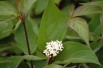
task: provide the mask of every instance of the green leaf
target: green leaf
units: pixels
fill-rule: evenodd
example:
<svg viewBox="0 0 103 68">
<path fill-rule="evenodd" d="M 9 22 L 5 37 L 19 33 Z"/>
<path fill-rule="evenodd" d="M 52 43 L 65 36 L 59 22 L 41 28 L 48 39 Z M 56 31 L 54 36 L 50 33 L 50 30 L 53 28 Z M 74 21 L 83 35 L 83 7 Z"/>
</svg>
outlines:
<svg viewBox="0 0 103 68">
<path fill-rule="evenodd" d="M 21 64 L 17 67 L 20 68 L 30 68 L 29 62 L 28 64 L 25 62 L 21 62 Z"/>
<path fill-rule="evenodd" d="M 64 43 L 64 48 L 62 52 L 60 52 L 60 54 L 54 59 L 57 61 L 61 61 L 59 63 L 65 64 L 74 63 L 93 63 L 101 65 L 100 64 L 98 60 L 98 59 L 95 54 L 91 49 L 84 45 L 80 43 L 69 41 Z M 57 63 L 59 62 L 54 62 Z"/>
<path fill-rule="evenodd" d="M 31 55 L 26 55 L 22 56 L 14 56 L 6 58 L 0 58 L 0 68 L 18 68 L 18 67 L 22 60 L 23 61 L 24 59 L 29 60 L 33 60 L 37 61 L 40 60 L 44 60 L 46 58 L 43 58 Z"/>
<path fill-rule="evenodd" d="M 76 39 L 80 40 L 83 39 L 79 37 L 76 31 L 75 31 L 70 28 L 68 28 L 66 37 L 64 38 L 71 40 L 75 40 Z"/>
<path fill-rule="evenodd" d="M 95 14 L 97 15 L 93 15 L 89 16 L 91 15 L 87 16 L 87 17 L 91 18 L 91 20 L 88 25 L 89 25 L 89 28 L 90 32 L 93 32 L 94 41 L 96 41 L 100 39 L 101 32 L 102 28 L 101 30 L 100 18 L 100 14 Z"/>
<path fill-rule="evenodd" d="M 74 12 L 73 17 L 86 15 L 95 14 L 101 13 L 101 9 L 102 10 L 100 7 L 90 6 L 81 6 L 77 8 Z"/>
<path fill-rule="evenodd" d="M 13 43 L 12 46 L 12 48 L 8 50 L 15 52 L 15 54 L 19 54 L 19 56 L 22 52 L 22 50 L 15 44 L 17 43 Z"/>
<path fill-rule="evenodd" d="M 0 57 L 0 65 L 2 63 L 11 62 L 11 61 L 6 59 L 2 57 Z"/>
<path fill-rule="evenodd" d="M 30 21 L 33 27 L 34 33 L 38 36 L 39 31 L 39 27 L 38 26 L 41 21 L 40 20 L 42 19 L 30 19 Z"/>
<path fill-rule="evenodd" d="M 77 33 L 77 32 L 69 28 L 67 32 L 67 36 L 66 34 L 65 39 L 74 40 L 83 40 Z M 92 41 L 94 40 L 94 38 L 92 34 L 93 33 L 89 33 L 89 40 Z"/>
<path fill-rule="evenodd" d="M 22 51 L 26 54 L 28 54 L 28 51 L 26 41 L 24 30 L 22 23 L 16 32 L 15 35 L 15 40 L 17 44 L 17 45 L 21 50 L 22 48 Z M 26 21 L 26 27 L 28 35 L 28 37 L 30 48 L 31 54 L 34 53 L 35 49 L 36 51 L 37 43 L 37 35 L 34 33 L 33 28 L 33 27 L 29 21 Z"/>
<path fill-rule="evenodd" d="M 59 4 L 62 0 L 52 0 L 55 4 Z"/>
<path fill-rule="evenodd" d="M 48 0 L 38 0 L 35 4 L 34 10 L 36 14 L 39 14 L 43 12 L 44 11 L 48 4 Z"/>
<path fill-rule="evenodd" d="M 62 66 L 54 64 L 50 64 L 52 65 L 47 65 L 42 68 L 65 68 Z"/>
<path fill-rule="evenodd" d="M 19 56 L 13 56 L 15 57 L 10 57 L 5 60 L 10 60 L 10 62 L 0 63 L 0 68 L 17 68 L 22 60 L 23 60 L 23 58 Z"/>
<path fill-rule="evenodd" d="M 37 50 L 36 51 L 36 56 L 37 56 L 44 58 L 48 58 L 43 54 L 44 53 Z"/>
<path fill-rule="evenodd" d="M 48 1 L 50 0 L 37 0 L 37 1 L 34 6 L 34 10 L 36 14 L 39 14 L 43 12 L 46 8 L 48 4 Z M 52 0 L 54 3 L 59 4 L 61 0 Z"/>
<path fill-rule="evenodd" d="M 79 36 L 85 41 L 88 46 L 90 46 L 89 43 L 89 30 L 87 22 L 83 19 L 78 17 L 74 18 L 71 18 L 68 23 L 69 27 L 78 33 Z"/>
<path fill-rule="evenodd" d="M 10 19 L 3 21 L 0 22 L 0 39 L 4 38 L 10 35 L 12 32 L 14 25 L 12 21 L 11 22 L 11 17 Z"/>
<path fill-rule="evenodd" d="M 33 60 L 37 61 L 46 59 L 47 58 L 43 58 L 31 55 L 24 55 L 23 58 L 27 60 Z"/>
<path fill-rule="evenodd" d="M 0 52 L 2 52 L 6 50 L 12 49 L 14 46 L 11 46 L 11 44 L 0 44 Z"/>
<path fill-rule="evenodd" d="M 48 65 L 48 64 L 47 60 L 42 60 L 44 61 L 36 61 L 35 64 L 35 68 L 42 68 L 47 65 Z"/>
<path fill-rule="evenodd" d="M 2 21 L 12 18 L 12 16 L 7 16 L 3 15 L 1 16 L 0 17 L 0 21 Z"/>
<path fill-rule="evenodd" d="M 0 15 L 12 15 L 17 16 L 17 12 L 15 8 L 11 5 L 5 1 L 0 1 Z"/>
<path fill-rule="evenodd" d="M 33 5 L 37 0 L 21 0 L 20 2 L 19 9 L 20 7 L 19 11 L 20 11 L 26 15 L 30 10 L 31 9 Z"/>
<path fill-rule="evenodd" d="M 97 52 L 102 46 L 103 48 L 103 42 L 95 42 L 97 41 L 91 43 L 91 48 L 95 51 L 93 52 Z"/>
<path fill-rule="evenodd" d="M 67 17 L 57 9 L 57 7 L 50 1 L 47 8 L 46 9 L 43 15 L 39 30 L 38 45 L 39 50 L 43 51 L 45 49 L 46 43 L 46 42 L 54 40 L 63 40 L 64 37 L 67 29 L 66 20 L 67 22 Z"/>
<path fill-rule="evenodd" d="M 94 6 L 97 7 L 95 6 L 103 8 L 103 1 L 96 1 L 92 2 L 82 3 L 83 5 L 90 6 Z"/>
</svg>

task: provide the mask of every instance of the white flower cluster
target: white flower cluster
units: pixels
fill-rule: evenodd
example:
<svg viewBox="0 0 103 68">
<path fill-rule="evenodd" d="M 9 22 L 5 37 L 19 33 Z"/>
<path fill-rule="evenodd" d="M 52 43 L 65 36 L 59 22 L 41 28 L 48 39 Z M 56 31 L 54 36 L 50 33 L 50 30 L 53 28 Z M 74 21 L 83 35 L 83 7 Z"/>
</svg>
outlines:
<svg viewBox="0 0 103 68">
<path fill-rule="evenodd" d="M 43 53 L 45 53 L 47 57 L 53 57 L 57 56 L 58 53 L 59 55 L 59 51 L 62 51 L 64 47 L 63 46 L 62 41 L 61 41 L 55 40 L 57 41 L 52 41 L 45 44 L 47 44 L 46 48 Z"/>
</svg>

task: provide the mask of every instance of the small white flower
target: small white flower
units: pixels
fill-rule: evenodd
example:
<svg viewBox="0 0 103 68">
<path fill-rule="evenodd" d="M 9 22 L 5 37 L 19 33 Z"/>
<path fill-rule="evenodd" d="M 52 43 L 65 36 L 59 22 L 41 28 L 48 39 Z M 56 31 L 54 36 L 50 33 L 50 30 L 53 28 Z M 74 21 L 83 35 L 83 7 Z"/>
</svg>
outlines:
<svg viewBox="0 0 103 68">
<path fill-rule="evenodd" d="M 52 41 L 45 44 L 47 44 L 46 48 L 43 53 L 46 53 L 44 54 L 48 57 L 53 57 L 57 56 L 58 53 L 59 55 L 59 51 L 62 51 L 64 47 L 63 46 L 62 41 L 55 40 L 57 41 Z"/>
</svg>

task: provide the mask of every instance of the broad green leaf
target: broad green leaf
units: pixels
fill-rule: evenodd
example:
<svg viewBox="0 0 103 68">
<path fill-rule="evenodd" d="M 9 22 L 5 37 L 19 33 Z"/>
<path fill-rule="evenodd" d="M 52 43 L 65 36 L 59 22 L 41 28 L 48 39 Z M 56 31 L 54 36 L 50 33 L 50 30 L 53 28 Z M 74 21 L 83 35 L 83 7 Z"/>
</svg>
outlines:
<svg viewBox="0 0 103 68">
<path fill-rule="evenodd" d="M 20 11 L 26 15 L 30 10 L 31 9 L 33 5 L 37 0 L 21 0 L 19 4 L 19 11 Z"/>
<path fill-rule="evenodd" d="M 37 1 L 34 6 L 34 10 L 36 14 L 39 14 L 43 12 L 46 8 L 48 4 L 48 1 L 50 0 L 37 0 Z M 54 3 L 59 4 L 61 0 L 52 0 Z"/>
<path fill-rule="evenodd" d="M 0 57 L 0 65 L 2 63 L 11 62 L 11 61 L 6 59 L 2 57 Z"/>
<path fill-rule="evenodd" d="M 40 20 L 42 19 L 30 19 L 30 21 L 33 27 L 33 31 L 36 33 L 37 37 L 39 32 L 39 27 L 38 26 L 41 21 Z"/>
<path fill-rule="evenodd" d="M 96 1 L 92 2 L 82 3 L 83 5 L 88 6 L 95 6 L 103 8 L 103 1 Z"/>
<path fill-rule="evenodd" d="M 54 40 L 63 40 L 64 37 L 67 29 L 66 20 L 67 22 L 67 17 L 57 9 L 57 7 L 50 1 L 47 8 L 46 9 L 43 15 L 39 30 L 38 46 L 38 47 L 40 51 L 43 51 L 45 49 L 46 43 L 46 42 Z"/>
<path fill-rule="evenodd" d="M 101 9 L 102 10 L 100 7 L 90 6 L 82 6 L 78 7 L 75 11 L 74 10 L 73 17 L 86 15 L 95 14 L 101 13 Z"/>
<path fill-rule="evenodd" d="M 0 1 L 0 15 L 12 15 L 16 16 L 17 14 L 17 12 L 15 8 L 11 5 L 5 1 Z"/>
<path fill-rule="evenodd" d="M 43 54 L 44 53 L 37 50 L 36 51 L 36 56 L 37 56 L 44 58 L 48 58 Z"/>
<path fill-rule="evenodd" d="M 13 56 L 15 57 L 10 57 L 5 60 L 9 60 L 11 62 L 0 63 L 0 68 L 17 68 L 22 60 L 23 60 L 23 58 L 19 56 Z"/>
<path fill-rule="evenodd" d="M 22 51 L 26 54 L 28 54 L 28 51 L 26 41 L 24 30 L 22 23 L 16 32 L 15 35 L 15 40 L 17 44 L 17 45 L 21 50 L 22 48 Z M 28 35 L 28 37 L 30 48 L 31 53 L 34 53 L 35 49 L 36 51 L 37 43 L 36 45 L 37 41 L 37 37 L 33 30 L 33 28 L 30 22 L 28 21 L 26 21 L 26 27 Z"/>
<path fill-rule="evenodd" d="M 76 63 L 93 63 L 101 65 L 100 64 L 98 60 L 98 59 L 95 54 L 91 49 L 84 45 L 80 43 L 69 41 L 67 42 L 65 42 L 63 46 L 64 46 L 64 48 L 62 52 L 60 52 L 60 54 L 56 57 L 55 58 L 56 61 L 61 61 L 59 62 L 63 64 Z"/>
<path fill-rule="evenodd" d="M 48 4 L 48 0 L 39 0 L 35 3 L 34 10 L 36 14 L 39 14 L 44 11 Z"/>
<path fill-rule="evenodd" d="M 100 16 L 100 14 L 95 14 L 97 15 L 91 15 L 90 17 L 90 15 L 86 17 L 92 18 L 91 19 L 88 25 L 89 25 L 89 29 L 91 33 L 92 32 L 93 33 L 94 41 L 96 41 L 100 39 L 101 31 Z"/>
<path fill-rule="evenodd" d="M 81 40 L 83 38 L 80 38 L 76 31 L 75 31 L 70 28 L 68 28 L 67 33 L 65 37 L 67 39 L 71 40 L 75 40 L 76 39 Z"/>
<path fill-rule="evenodd" d="M 77 33 L 77 32 L 69 28 L 67 32 L 67 36 L 66 34 L 65 39 L 74 40 L 83 40 Z M 91 32 L 89 34 L 89 40 L 92 41 L 94 40 L 94 38 Z"/>
<path fill-rule="evenodd" d="M 36 56 L 30 55 L 25 55 L 23 56 L 14 56 L 6 58 L 0 58 L 0 68 L 18 68 L 19 65 L 24 59 L 29 60 L 36 60 L 34 61 L 43 60 L 46 58 L 41 58 Z"/>
<path fill-rule="evenodd" d="M 43 58 L 31 55 L 24 55 L 23 58 L 27 60 L 33 60 L 37 61 L 46 59 L 47 58 Z"/>
<path fill-rule="evenodd" d="M 34 62 L 35 64 L 35 68 L 42 68 L 47 65 L 48 65 L 48 64 L 47 60 L 41 60 L 43 61 L 38 61 Z"/>
<path fill-rule="evenodd" d="M 78 33 L 79 36 L 85 41 L 88 46 L 90 46 L 89 43 L 89 30 L 87 22 L 83 19 L 78 17 L 74 18 L 71 18 L 68 23 L 69 27 Z"/>
<path fill-rule="evenodd" d="M 47 65 L 42 68 L 66 68 L 64 67 L 59 65 L 53 64 L 49 65 Z"/>
<path fill-rule="evenodd" d="M 4 38 L 10 35 L 12 32 L 14 25 L 12 21 L 10 20 L 4 20 L 6 21 L 1 21 L 0 24 L 0 39 Z"/>
</svg>

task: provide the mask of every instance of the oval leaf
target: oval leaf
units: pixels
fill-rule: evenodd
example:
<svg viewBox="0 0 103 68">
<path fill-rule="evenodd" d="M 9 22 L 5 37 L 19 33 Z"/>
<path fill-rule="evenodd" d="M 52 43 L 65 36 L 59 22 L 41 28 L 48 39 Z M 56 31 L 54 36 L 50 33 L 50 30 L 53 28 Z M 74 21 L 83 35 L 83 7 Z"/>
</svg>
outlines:
<svg viewBox="0 0 103 68">
<path fill-rule="evenodd" d="M 17 15 L 17 11 L 13 6 L 8 3 L 4 1 L 0 1 L 0 15 L 12 15 L 16 16 Z"/>
<path fill-rule="evenodd" d="M 23 12 L 25 15 L 29 12 L 33 5 L 37 0 L 21 0 L 19 6 L 19 11 Z"/>
<path fill-rule="evenodd" d="M 83 19 L 78 17 L 70 19 L 68 24 L 70 28 L 71 28 L 76 31 L 81 38 L 85 41 L 88 46 L 89 46 L 89 31 L 87 22 Z"/>
<path fill-rule="evenodd" d="M 38 45 L 39 50 L 43 51 L 45 49 L 46 43 L 47 42 L 53 40 L 62 40 L 64 37 L 67 29 L 66 20 L 67 22 L 67 17 L 57 9 L 57 7 L 50 1 L 47 8 L 46 9 L 43 15 L 42 20 L 40 26 L 39 32 Z"/>
<path fill-rule="evenodd" d="M 59 63 L 67 64 L 68 63 L 93 63 L 101 65 L 100 64 L 98 60 L 98 59 L 95 54 L 91 49 L 84 45 L 80 43 L 69 41 L 70 42 L 65 42 L 64 45 L 64 50 L 61 52 L 60 53 L 55 59 L 57 61 L 61 61 Z"/>
<path fill-rule="evenodd" d="M 12 21 L 10 20 L 4 20 L 6 21 L 1 21 L 0 24 L 0 39 L 2 39 L 8 36 L 12 33 L 14 25 Z"/>
<path fill-rule="evenodd" d="M 6 59 L 10 61 L 11 62 L 0 63 L 0 68 L 17 68 L 22 60 L 23 60 L 23 58 L 19 56 L 12 56 L 14 57 L 10 57 Z"/>
<path fill-rule="evenodd" d="M 94 1 L 94 2 L 82 3 L 81 4 L 85 5 L 88 6 L 86 5 L 91 6 L 95 6 L 103 8 L 103 1 Z"/>
<path fill-rule="evenodd" d="M 101 13 L 102 9 L 100 7 L 88 6 L 81 6 L 77 8 L 74 12 L 73 17 L 78 16 L 86 15 L 95 14 Z"/>
</svg>

